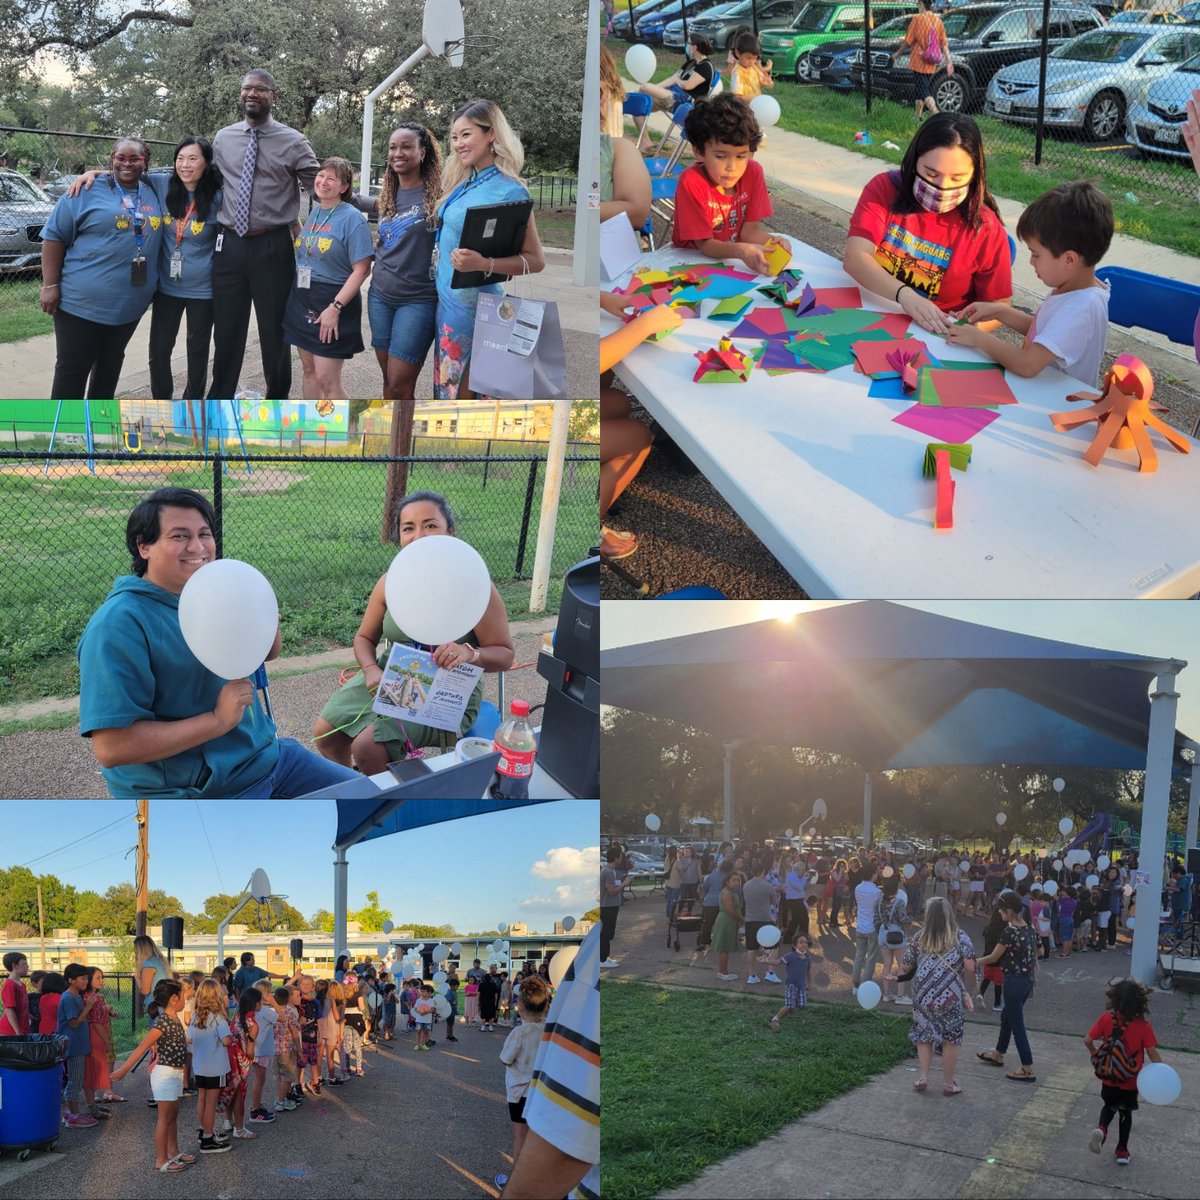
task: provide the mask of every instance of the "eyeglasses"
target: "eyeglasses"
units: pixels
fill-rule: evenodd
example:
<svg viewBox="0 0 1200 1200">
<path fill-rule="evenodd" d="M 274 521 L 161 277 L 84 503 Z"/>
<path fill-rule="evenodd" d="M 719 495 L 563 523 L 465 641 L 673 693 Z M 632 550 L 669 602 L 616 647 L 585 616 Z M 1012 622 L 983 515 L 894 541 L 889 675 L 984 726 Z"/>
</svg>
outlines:
<svg viewBox="0 0 1200 1200">
<path fill-rule="evenodd" d="M 137 165 L 145 161 L 145 156 L 136 156 L 114 155 L 112 160 L 115 164 L 124 165 Z"/>
</svg>

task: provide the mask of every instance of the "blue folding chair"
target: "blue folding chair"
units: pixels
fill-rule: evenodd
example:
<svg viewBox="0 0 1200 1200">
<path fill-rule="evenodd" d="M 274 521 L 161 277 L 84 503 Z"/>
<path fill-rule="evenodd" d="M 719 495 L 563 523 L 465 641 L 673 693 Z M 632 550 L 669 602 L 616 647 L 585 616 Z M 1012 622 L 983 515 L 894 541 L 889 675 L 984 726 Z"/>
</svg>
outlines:
<svg viewBox="0 0 1200 1200">
<path fill-rule="evenodd" d="M 647 128 L 647 121 L 653 109 L 653 98 L 643 93 L 632 93 L 627 95 L 623 103 L 623 114 L 634 118 L 638 129 L 638 135 L 635 144 L 640 152 Z"/>
<path fill-rule="evenodd" d="M 487 700 L 481 702 L 479 711 L 475 720 L 464 736 L 489 738 L 493 738 L 501 722 L 501 716 L 498 707 Z"/>
<path fill-rule="evenodd" d="M 1010 263 L 1015 263 L 1017 252 L 1017 242 L 1011 233 L 1007 233 L 1007 237 L 1010 251 Z"/>
<path fill-rule="evenodd" d="M 649 236 L 651 252 L 655 249 L 655 240 L 653 232 L 653 224 L 656 216 L 667 224 L 662 241 L 666 242 L 673 220 L 675 208 L 674 199 L 678 182 L 678 175 L 666 175 L 651 178 L 652 190 L 652 201 L 650 213 L 642 232 Z"/>
<path fill-rule="evenodd" d="M 684 125 L 693 108 L 692 102 L 683 102 L 676 107 L 672 114 L 670 125 L 657 146 L 655 155 L 646 158 L 645 162 L 648 170 L 652 177 L 673 174 L 681 170 L 679 163 L 684 150 L 688 143 L 684 130 Z M 677 135 L 678 141 L 671 153 L 665 156 L 660 153 L 673 134 Z"/>
</svg>

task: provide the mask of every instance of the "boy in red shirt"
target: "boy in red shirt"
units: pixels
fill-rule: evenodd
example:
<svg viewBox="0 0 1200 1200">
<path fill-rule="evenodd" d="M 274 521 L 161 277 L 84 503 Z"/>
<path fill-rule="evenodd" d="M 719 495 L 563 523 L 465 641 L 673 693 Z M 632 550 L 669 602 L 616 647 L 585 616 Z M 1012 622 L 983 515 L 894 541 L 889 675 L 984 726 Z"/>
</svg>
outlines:
<svg viewBox="0 0 1200 1200">
<path fill-rule="evenodd" d="M 22 953 L 14 951 L 3 955 L 3 965 L 8 975 L 2 987 L 3 1010 L 0 1014 L 0 1036 L 14 1036 L 28 1034 L 30 1030 L 29 1009 L 29 999 L 24 980 L 29 971 L 29 964 L 26 956 Z"/>
<path fill-rule="evenodd" d="M 1114 1111 L 1119 1117 L 1118 1143 L 1115 1152 L 1116 1163 L 1125 1167 L 1131 1162 L 1128 1141 L 1132 1125 L 1132 1112 L 1138 1108 L 1137 1073 L 1141 1070 L 1145 1057 L 1156 1063 L 1162 1061 L 1156 1048 L 1157 1039 L 1147 1019 L 1149 990 L 1133 979 L 1122 979 L 1106 989 L 1107 1010 L 1097 1021 L 1083 1040 L 1092 1058 L 1095 1071 L 1102 1084 L 1102 1111 L 1098 1125 L 1091 1135 L 1088 1148 L 1098 1155 L 1106 1139 Z M 1119 1036 L 1119 1044 L 1112 1048 L 1106 1042 L 1115 1031 Z"/>
<path fill-rule="evenodd" d="M 763 222 L 773 213 L 762 167 L 753 158 L 763 136 L 756 117 L 743 100 L 727 93 L 696 105 L 684 124 L 685 132 L 698 161 L 680 175 L 675 196 L 675 213 L 672 238 L 674 246 L 692 248 L 714 259 L 739 259 L 753 272 L 765 275 L 771 273 L 762 247 L 770 238 L 791 252 L 787 240 L 768 231 Z"/>
</svg>

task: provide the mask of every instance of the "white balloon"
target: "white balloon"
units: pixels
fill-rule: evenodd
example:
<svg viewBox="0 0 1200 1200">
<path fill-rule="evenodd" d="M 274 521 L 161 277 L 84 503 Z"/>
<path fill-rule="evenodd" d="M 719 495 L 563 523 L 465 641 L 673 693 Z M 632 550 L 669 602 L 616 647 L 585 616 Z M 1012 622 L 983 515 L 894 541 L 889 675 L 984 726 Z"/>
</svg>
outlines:
<svg viewBox="0 0 1200 1200">
<path fill-rule="evenodd" d="M 960 869 L 965 872 L 969 871 L 970 865 L 970 861 L 965 859 L 960 862 Z"/>
<path fill-rule="evenodd" d="M 439 943 L 434 949 L 432 955 L 434 961 L 441 961 L 449 956 L 449 949 L 446 945 Z"/>
<path fill-rule="evenodd" d="M 895 872 L 893 867 L 889 865 L 884 867 L 882 873 L 881 872 L 883 878 L 889 878 L 893 876 Z"/>
<path fill-rule="evenodd" d="M 446 971 L 439 970 L 434 973 L 432 980 L 435 984 L 440 984 L 445 982 L 448 977 Z"/>
<path fill-rule="evenodd" d="M 857 1000 L 860 1006 L 867 1010 L 873 1009 L 879 1004 L 881 997 L 881 991 L 878 985 L 872 981 L 867 981 L 859 985 L 857 992 Z"/>
<path fill-rule="evenodd" d="M 998 826 L 1002 826 L 1006 824 L 1007 818 L 1007 814 L 1004 812 L 997 812 L 995 819 Z"/>
<path fill-rule="evenodd" d="M 1058 826 L 1060 833 L 1065 836 L 1070 833 L 1073 827 L 1073 821 L 1069 818 L 1064 817 L 1059 821 Z"/>
<path fill-rule="evenodd" d="M 1152 1062 L 1143 1066 L 1137 1077 L 1138 1090 L 1143 1099 L 1150 1103 L 1158 1105 L 1168 1105 L 1177 1100 L 1181 1092 L 1181 1080 L 1177 1072 L 1169 1064 Z"/>
<path fill-rule="evenodd" d="M 572 916 L 566 916 L 561 923 L 564 932 L 569 932 L 576 926 L 576 919 Z"/>
<path fill-rule="evenodd" d="M 451 947 L 451 953 L 456 958 L 461 956 L 461 943 L 455 942 Z"/>
<path fill-rule="evenodd" d="M 438 1018 L 443 1020 L 450 1017 L 452 1010 L 451 1005 L 445 997 L 440 995 L 434 997 L 433 1004 L 435 1012 Z"/>
<path fill-rule="evenodd" d="M 550 960 L 548 971 L 551 985 L 556 988 L 560 986 L 564 979 L 569 968 L 575 959 L 578 952 L 579 946 L 568 946 L 556 951 Z"/>
<path fill-rule="evenodd" d="M 903 874 L 906 879 L 910 879 L 916 874 L 916 869 L 912 863 L 906 863 L 903 868 Z"/>
<path fill-rule="evenodd" d="M 397 554 L 385 576 L 385 598 L 388 611 L 396 625 L 415 641 L 429 645 L 439 645 L 462 637 L 474 629 L 482 617 L 491 595 L 491 582 L 486 563 L 476 550 L 466 542 L 454 536 L 425 536 L 412 541 Z"/>
<path fill-rule="evenodd" d="M 179 596 L 178 616 L 181 633 L 191 652 L 212 673 L 226 680 L 242 679 L 251 675 L 262 665 L 271 649 L 279 626 L 279 611 L 274 591 L 265 576 L 249 564 L 233 559 L 221 559 L 204 564 L 189 578 Z"/>
<path fill-rule="evenodd" d="M 750 109 L 755 116 L 761 128 L 766 129 L 778 123 L 781 115 L 781 108 L 778 102 L 771 96 L 763 94 L 754 98 L 750 103 Z"/>
<path fill-rule="evenodd" d="M 769 949 L 779 944 L 782 934 L 780 929 L 774 925 L 765 925 L 760 928 L 757 934 L 757 940 L 760 947 Z"/>
<path fill-rule="evenodd" d="M 1047 896 L 1054 896 L 1058 890 L 1058 885 L 1055 881 L 1051 880 L 1044 883 L 1042 890 Z"/>
<path fill-rule="evenodd" d="M 1053 779 L 1053 787 L 1056 792 L 1060 793 L 1066 788 L 1065 780 L 1060 777 Z"/>
<path fill-rule="evenodd" d="M 793 837 L 794 833 L 793 829 L 789 828 L 785 831 L 785 836 L 789 838 Z"/>
<path fill-rule="evenodd" d="M 425 949 L 425 942 L 417 945 L 412 949 L 411 953 L 415 956 L 419 955 L 419 953 Z"/>
<path fill-rule="evenodd" d="M 1125 897 L 1128 898 L 1132 896 L 1134 891 L 1133 887 L 1129 884 L 1125 884 L 1122 890 Z"/>
<path fill-rule="evenodd" d="M 646 828 L 652 832 L 657 832 L 661 826 L 661 819 L 655 814 L 651 813 L 646 816 L 645 821 Z"/>
<path fill-rule="evenodd" d="M 509 926 L 505 923 L 502 923 L 497 926 L 498 932 L 503 933 L 507 932 Z"/>
<path fill-rule="evenodd" d="M 391 951 L 391 945 L 385 943 L 377 947 L 377 954 L 381 959 L 387 956 Z"/>
<path fill-rule="evenodd" d="M 1097 860 L 1097 867 L 1101 870 L 1106 870 L 1110 865 L 1111 861 L 1108 855 L 1100 855 Z"/>
<path fill-rule="evenodd" d="M 1091 874 L 1086 879 L 1086 885 L 1093 888 L 1099 884 L 1099 876 L 1095 874 Z"/>
<path fill-rule="evenodd" d="M 631 77 L 638 83 L 645 83 L 649 82 L 657 67 L 657 62 L 655 54 L 648 46 L 638 44 L 630 47 L 625 56 L 625 67 Z"/>
<path fill-rule="evenodd" d="M 1064 863 L 1062 859 L 1055 859 L 1053 865 L 1055 871 L 1062 871 Z"/>
<path fill-rule="evenodd" d="M 385 934 L 390 934 L 395 927 L 392 921 L 388 920 L 383 923 L 382 929 Z"/>
<path fill-rule="evenodd" d="M 1029 873 L 1029 869 L 1027 865 L 1022 862 L 1015 867 L 1014 874 L 1014 878 L 1018 881 L 1025 879 Z"/>
</svg>

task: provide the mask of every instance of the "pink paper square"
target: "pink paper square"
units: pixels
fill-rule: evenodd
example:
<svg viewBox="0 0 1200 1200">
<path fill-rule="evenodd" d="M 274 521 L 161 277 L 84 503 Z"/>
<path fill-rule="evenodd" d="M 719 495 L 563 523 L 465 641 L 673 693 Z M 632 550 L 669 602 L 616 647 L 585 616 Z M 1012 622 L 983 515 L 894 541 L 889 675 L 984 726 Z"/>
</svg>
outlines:
<svg viewBox="0 0 1200 1200">
<path fill-rule="evenodd" d="M 894 417 L 893 421 L 942 442 L 952 444 L 964 443 L 988 426 L 999 415 L 996 411 L 974 408 L 943 408 L 918 404 Z"/>
</svg>

